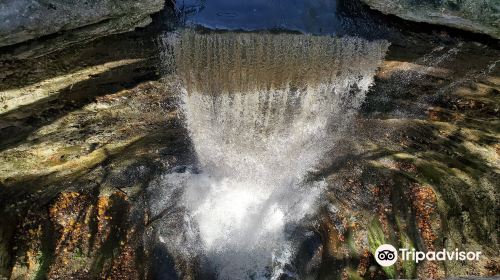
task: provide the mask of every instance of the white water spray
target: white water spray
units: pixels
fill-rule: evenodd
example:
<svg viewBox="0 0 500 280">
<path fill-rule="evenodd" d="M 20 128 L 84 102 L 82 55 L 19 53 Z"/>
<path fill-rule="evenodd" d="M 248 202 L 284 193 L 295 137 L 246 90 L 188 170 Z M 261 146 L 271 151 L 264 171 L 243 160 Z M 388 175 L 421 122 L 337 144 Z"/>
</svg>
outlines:
<svg viewBox="0 0 500 280">
<path fill-rule="evenodd" d="M 190 176 L 186 181 L 182 202 L 187 210 L 186 222 L 194 225 L 195 236 L 202 245 L 201 253 L 206 256 L 220 279 L 272 278 L 283 272 L 283 265 L 293 256 L 294 248 L 287 236 L 287 231 L 317 209 L 317 199 L 321 193 L 321 183 L 305 183 L 305 176 L 318 165 L 325 154 L 332 149 L 363 101 L 375 73 L 387 50 L 388 44 L 384 41 L 371 42 L 358 38 L 338 38 L 301 35 L 232 33 L 216 34 L 199 34 L 192 32 L 184 32 L 175 47 L 175 59 L 176 73 L 182 84 L 182 106 L 186 124 L 203 174 Z"/>
</svg>

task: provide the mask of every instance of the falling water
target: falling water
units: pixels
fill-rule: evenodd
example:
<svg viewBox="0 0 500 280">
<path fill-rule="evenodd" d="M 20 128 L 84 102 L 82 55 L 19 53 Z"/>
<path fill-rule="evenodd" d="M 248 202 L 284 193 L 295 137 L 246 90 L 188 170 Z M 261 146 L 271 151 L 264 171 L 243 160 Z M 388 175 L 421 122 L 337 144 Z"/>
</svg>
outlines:
<svg viewBox="0 0 500 280">
<path fill-rule="evenodd" d="M 221 33 L 200 34 L 187 31 L 182 33 L 174 48 L 176 73 L 181 85 L 182 109 L 202 173 L 190 175 L 182 182 L 183 188 L 182 203 L 186 211 L 184 222 L 193 239 L 187 242 L 201 244 L 200 253 L 206 257 L 220 279 L 271 278 L 283 273 L 283 265 L 293 256 L 295 247 L 286 234 L 317 209 L 322 187 L 321 182 L 309 183 L 305 179 L 308 172 L 317 168 L 323 156 L 333 148 L 361 104 L 388 47 L 385 41 L 369 41 L 353 37 L 342 38 L 281 34 Z M 173 176 L 164 176 L 165 181 L 174 180 Z"/>
</svg>

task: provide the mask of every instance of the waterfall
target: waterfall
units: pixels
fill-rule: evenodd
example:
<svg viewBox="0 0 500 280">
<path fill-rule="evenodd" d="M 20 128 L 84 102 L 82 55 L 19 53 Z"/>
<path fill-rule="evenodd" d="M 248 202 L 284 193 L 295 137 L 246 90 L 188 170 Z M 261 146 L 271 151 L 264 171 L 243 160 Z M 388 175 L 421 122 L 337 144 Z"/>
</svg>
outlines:
<svg viewBox="0 0 500 280">
<path fill-rule="evenodd" d="M 336 37 L 282 34 L 232 33 L 212 33 L 202 34 L 186 30 L 180 36 L 174 47 L 175 69 L 181 86 L 182 112 L 203 174 L 194 174 L 185 180 L 181 202 L 186 210 L 185 221 L 202 248 L 199 252 L 206 257 L 220 279 L 273 278 L 284 272 L 284 264 L 294 255 L 294 246 L 287 236 L 287 232 L 317 210 L 322 188 L 322 182 L 309 183 L 305 179 L 306 174 L 317 167 L 321 160 L 334 146 L 363 102 L 376 70 L 384 58 L 389 44 L 385 41 L 369 41 L 354 37 L 334 38 Z"/>
</svg>

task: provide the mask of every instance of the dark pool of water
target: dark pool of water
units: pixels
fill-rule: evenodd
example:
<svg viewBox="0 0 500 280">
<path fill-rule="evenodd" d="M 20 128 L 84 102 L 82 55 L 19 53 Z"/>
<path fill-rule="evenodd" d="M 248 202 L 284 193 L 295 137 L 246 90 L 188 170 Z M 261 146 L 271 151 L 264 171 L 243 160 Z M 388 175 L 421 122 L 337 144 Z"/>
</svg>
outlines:
<svg viewBox="0 0 500 280">
<path fill-rule="evenodd" d="M 388 16 L 372 9 L 358 0 L 175 0 L 175 10 L 177 15 L 176 19 L 180 26 L 213 30 L 246 31 L 261 31 L 296 32 L 319 35 L 350 36 L 357 36 L 369 39 L 385 39 L 394 44 L 413 48 L 415 43 L 435 45 L 439 42 L 446 44 L 454 43 L 465 38 L 496 45 L 490 38 L 436 25 L 406 21 L 395 16 Z"/>
<path fill-rule="evenodd" d="M 241 30 L 247 30 L 280 29 L 304 32 L 304 33 L 325 34 L 337 33 L 342 26 L 341 19 L 337 12 L 337 2 L 330 0 L 318 0 L 314 1 L 306 0 L 248 0 L 244 1 L 226 0 L 182 0 L 177 2 L 177 9 L 183 13 L 187 24 L 191 24 L 200 25 L 212 29 Z"/>
<path fill-rule="evenodd" d="M 176 10 L 185 25 L 192 27 L 199 26 L 210 29 L 225 30 L 238 30 L 249 31 L 270 30 L 293 31 L 304 33 L 322 35 L 357 35 L 365 37 L 377 38 L 385 37 L 395 29 L 384 24 L 375 13 L 357 0 L 176 0 Z"/>
</svg>

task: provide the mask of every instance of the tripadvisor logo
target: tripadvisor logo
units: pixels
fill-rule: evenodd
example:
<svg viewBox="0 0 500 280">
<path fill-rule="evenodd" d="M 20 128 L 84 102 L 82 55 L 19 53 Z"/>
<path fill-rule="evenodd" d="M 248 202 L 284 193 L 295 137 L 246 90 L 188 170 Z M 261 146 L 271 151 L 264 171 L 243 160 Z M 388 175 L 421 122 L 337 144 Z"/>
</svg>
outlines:
<svg viewBox="0 0 500 280">
<path fill-rule="evenodd" d="M 374 256 L 378 264 L 384 267 L 390 266 L 397 262 L 398 256 L 404 261 L 413 261 L 416 263 L 426 260 L 431 261 L 450 261 L 455 260 L 466 261 L 464 260 L 473 261 L 478 261 L 482 252 L 478 251 L 473 252 L 471 251 L 467 252 L 456 249 L 452 251 L 444 249 L 440 251 L 432 251 L 424 252 L 413 249 L 400 248 L 399 251 L 393 246 L 389 244 L 382 244 L 377 248 Z"/>
<path fill-rule="evenodd" d="M 398 253 L 395 247 L 389 244 L 383 244 L 378 247 L 375 253 L 375 258 L 378 264 L 385 267 L 393 265 L 397 260 L 397 253 Z"/>
</svg>

